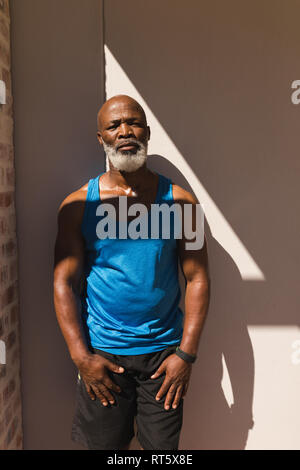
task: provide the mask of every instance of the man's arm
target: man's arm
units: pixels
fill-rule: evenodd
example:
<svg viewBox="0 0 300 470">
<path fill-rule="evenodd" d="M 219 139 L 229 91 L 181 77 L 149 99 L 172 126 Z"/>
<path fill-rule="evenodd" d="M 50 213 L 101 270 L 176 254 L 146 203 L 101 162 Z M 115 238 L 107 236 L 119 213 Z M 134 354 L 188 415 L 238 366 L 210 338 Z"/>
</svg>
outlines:
<svg viewBox="0 0 300 470">
<path fill-rule="evenodd" d="M 80 221 L 82 217 L 84 207 L 84 203 L 79 198 L 72 194 L 65 199 L 59 208 L 58 217 L 58 229 L 55 247 L 54 274 L 54 302 L 57 319 L 63 335 L 68 347 L 71 358 L 75 363 L 89 357 L 90 354 L 86 343 L 81 322 L 80 307 L 80 286 L 83 272 L 84 252 L 84 242 L 79 230 Z"/>
<path fill-rule="evenodd" d="M 186 243 L 191 243 L 192 241 L 185 238 L 185 230 L 182 226 L 182 238 L 177 241 L 180 265 L 186 281 L 185 306 L 185 313 L 183 333 L 180 345 L 180 349 L 191 355 L 196 355 L 198 348 L 201 333 L 206 315 L 208 311 L 210 296 L 210 281 L 208 263 L 207 244 L 205 236 L 203 246 L 199 249 L 187 249 Z M 155 398 L 160 399 L 163 395 L 167 394 L 165 400 L 165 408 L 168 409 L 173 401 L 173 407 L 177 407 L 180 399 L 186 394 L 191 372 L 192 364 L 185 361 L 173 353 L 163 362 L 152 377 L 153 379 L 165 371 L 166 375 L 165 380 Z M 191 227 L 194 232 L 201 230 L 202 226 L 196 216 L 196 205 L 199 204 L 193 195 L 176 185 L 173 185 L 173 193 L 174 201 L 180 204 L 182 209 L 182 216 L 184 213 L 184 204 L 192 204 L 192 214 Z M 201 233 L 196 233 L 195 239 L 201 238 Z"/>
<path fill-rule="evenodd" d="M 84 256 L 84 242 L 80 228 L 84 210 L 86 191 L 79 190 L 66 198 L 60 206 L 58 216 L 58 231 L 55 246 L 54 279 L 54 302 L 57 319 L 72 359 L 79 371 L 91 399 L 99 398 L 103 404 L 115 401 L 108 389 L 120 392 L 120 388 L 112 382 L 107 373 L 106 368 L 119 373 L 125 371 L 110 361 L 100 356 L 91 353 L 87 345 L 83 329 L 81 317 L 80 287 L 83 274 Z"/>
<path fill-rule="evenodd" d="M 205 234 L 200 235 L 199 231 L 203 229 L 202 225 L 196 215 L 196 206 L 199 202 L 189 193 L 185 191 L 182 195 L 185 204 L 192 204 L 192 216 L 193 232 L 198 232 L 197 236 L 203 239 L 203 246 L 199 249 L 187 249 L 186 245 L 187 241 L 184 237 L 178 241 L 179 258 L 182 271 L 186 281 L 185 304 L 185 312 L 184 329 L 180 347 L 185 352 L 192 355 L 196 355 L 198 348 L 201 333 L 209 306 L 210 296 L 210 281 L 208 261 L 207 244 Z"/>
</svg>

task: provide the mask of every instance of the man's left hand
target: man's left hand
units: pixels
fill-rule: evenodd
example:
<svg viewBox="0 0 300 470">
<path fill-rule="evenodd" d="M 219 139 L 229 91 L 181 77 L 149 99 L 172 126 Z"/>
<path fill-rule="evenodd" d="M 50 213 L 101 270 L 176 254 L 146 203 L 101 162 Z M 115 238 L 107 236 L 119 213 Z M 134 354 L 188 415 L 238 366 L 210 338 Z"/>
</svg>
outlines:
<svg viewBox="0 0 300 470">
<path fill-rule="evenodd" d="M 190 377 L 192 366 L 192 364 L 185 361 L 175 354 L 171 354 L 164 360 L 156 371 L 150 378 L 156 378 L 165 372 L 166 376 L 156 396 L 156 400 L 158 400 L 167 393 L 164 406 L 167 411 L 173 402 L 172 408 L 176 408 L 178 406 L 181 396 L 183 397 L 186 394 Z"/>
</svg>

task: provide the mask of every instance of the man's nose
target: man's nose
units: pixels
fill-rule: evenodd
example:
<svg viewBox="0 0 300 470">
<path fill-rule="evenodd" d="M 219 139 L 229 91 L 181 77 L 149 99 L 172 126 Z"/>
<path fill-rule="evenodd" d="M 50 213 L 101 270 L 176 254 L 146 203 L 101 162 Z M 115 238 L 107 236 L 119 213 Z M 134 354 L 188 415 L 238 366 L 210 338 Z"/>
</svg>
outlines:
<svg viewBox="0 0 300 470">
<path fill-rule="evenodd" d="M 118 137 L 126 137 L 133 136 L 134 134 L 131 126 L 130 126 L 126 123 L 122 123 L 119 128 L 119 133 Z"/>
</svg>

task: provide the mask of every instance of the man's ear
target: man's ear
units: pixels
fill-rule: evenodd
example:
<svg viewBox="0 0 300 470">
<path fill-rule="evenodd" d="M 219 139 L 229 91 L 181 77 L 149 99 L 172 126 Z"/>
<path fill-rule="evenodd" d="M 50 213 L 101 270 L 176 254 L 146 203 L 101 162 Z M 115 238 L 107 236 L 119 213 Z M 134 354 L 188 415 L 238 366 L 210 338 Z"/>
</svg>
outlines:
<svg viewBox="0 0 300 470">
<path fill-rule="evenodd" d="M 148 132 L 148 142 L 150 140 L 151 132 L 150 128 L 151 127 L 147 126 Z"/>
<path fill-rule="evenodd" d="M 101 135 L 99 131 L 97 133 L 97 138 L 101 146 L 102 144 L 103 146 L 103 140 Z"/>
</svg>

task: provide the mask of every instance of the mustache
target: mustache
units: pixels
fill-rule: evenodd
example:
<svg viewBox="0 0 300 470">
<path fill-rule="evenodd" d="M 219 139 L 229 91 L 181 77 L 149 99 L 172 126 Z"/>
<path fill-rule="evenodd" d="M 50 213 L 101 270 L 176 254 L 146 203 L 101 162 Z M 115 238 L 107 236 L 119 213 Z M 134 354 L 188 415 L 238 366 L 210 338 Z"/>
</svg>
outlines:
<svg viewBox="0 0 300 470">
<path fill-rule="evenodd" d="M 124 146 L 131 145 L 133 145 L 137 147 L 137 148 L 141 148 L 141 143 L 139 141 L 132 139 L 127 139 L 123 141 L 118 145 L 116 146 L 116 150 L 118 150 Z"/>
</svg>

